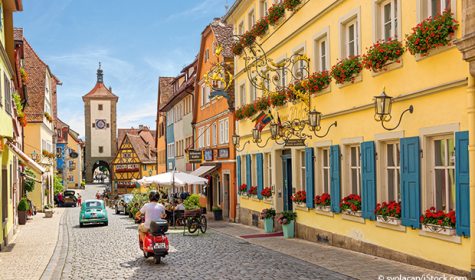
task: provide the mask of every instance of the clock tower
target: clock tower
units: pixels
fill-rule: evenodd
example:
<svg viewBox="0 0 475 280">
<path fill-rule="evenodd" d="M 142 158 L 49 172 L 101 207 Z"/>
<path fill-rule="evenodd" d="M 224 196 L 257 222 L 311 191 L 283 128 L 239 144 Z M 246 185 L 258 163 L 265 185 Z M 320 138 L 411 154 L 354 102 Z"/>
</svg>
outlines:
<svg viewBox="0 0 475 280">
<path fill-rule="evenodd" d="M 110 163 L 113 159 L 117 151 L 116 138 L 117 127 L 116 124 L 116 107 L 119 97 L 113 94 L 111 88 L 107 89 L 103 82 L 103 71 L 99 62 L 99 68 L 97 71 L 97 81 L 95 87 L 88 93 L 82 97 L 84 102 L 85 114 L 86 153 L 85 172 L 86 183 L 93 183 L 94 172 L 98 166 L 106 167 L 111 174 Z"/>
</svg>

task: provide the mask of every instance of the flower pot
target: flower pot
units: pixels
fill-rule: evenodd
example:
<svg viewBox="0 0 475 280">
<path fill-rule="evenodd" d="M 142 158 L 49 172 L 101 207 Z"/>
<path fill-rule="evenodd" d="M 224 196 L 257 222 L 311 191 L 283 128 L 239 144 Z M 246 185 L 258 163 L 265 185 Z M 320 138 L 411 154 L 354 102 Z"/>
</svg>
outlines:
<svg viewBox="0 0 475 280">
<path fill-rule="evenodd" d="M 354 212 L 356 211 L 348 210 L 343 210 L 343 214 L 349 215 L 352 216 L 360 217 L 362 216 L 362 212 L 361 210 Z"/>
<path fill-rule="evenodd" d="M 315 209 L 321 211 L 330 212 L 331 210 L 331 206 L 325 206 L 317 205 L 316 204 Z"/>
<path fill-rule="evenodd" d="M 456 234 L 456 230 L 455 228 L 447 227 L 442 227 L 438 225 L 426 224 L 422 224 L 422 230 L 426 231 L 450 236 Z"/>
<path fill-rule="evenodd" d="M 284 238 L 293 238 L 294 236 L 294 225 L 295 221 L 293 220 L 288 224 L 286 224 L 282 225 L 284 236 Z"/>
<path fill-rule="evenodd" d="M 383 217 L 382 215 L 377 215 L 376 218 L 378 222 L 390 224 L 395 225 L 401 225 L 401 219 L 392 217 L 388 217 L 384 218 Z"/>
<path fill-rule="evenodd" d="M 52 218 L 53 216 L 54 210 L 52 209 L 46 209 L 44 210 L 45 216 L 45 218 Z"/>
<path fill-rule="evenodd" d="M 264 221 L 264 225 L 265 233 L 272 233 L 273 231 L 273 218 L 268 218 L 263 220 Z"/>
<path fill-rule="evenodd" d="M 18 215 L 19 223 L 20 225 L 24 225 L 26 224 L 27 216 L 27 211 L 18 211 Z"/>
<path fill-rule="evenodd" d="M 214 220 L 221 220 L 223 219 L 222 214 L 222 210 L 214 210 L 213 212 L 214 216 Z"/>
</svg>

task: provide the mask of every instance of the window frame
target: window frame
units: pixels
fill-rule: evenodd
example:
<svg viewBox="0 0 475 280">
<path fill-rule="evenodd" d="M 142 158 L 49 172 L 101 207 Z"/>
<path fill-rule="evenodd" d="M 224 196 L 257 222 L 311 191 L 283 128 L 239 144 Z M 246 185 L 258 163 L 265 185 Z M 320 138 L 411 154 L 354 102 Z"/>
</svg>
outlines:
<svg viewBox="0 0 475 280">
<path fill-rule="evenodd" d="M 98 104 L 98 110 L 101 111 L 103 110 L 103 104 Z"/>
<path fill-rule="evenodd" d="M 241 105 L 241 106 L 246 104 L 246 83 L 244 80 L 239 86 L 239 97 Z"/>
<path fill-rule="evenodd" d="M 252 30 L 253 27 L 256 21 L 256 15 L 254 5 L 253 5 L 251 9 L 248 11 L 247 15 L 247 19 L 248 29 L 246 30 Z"/>
<path fill-rule="evenodd" d="M 342 59 L 347 58 L 349 55 L 348 45 L 347 47 L 349 37 L 348 33 L 348 29 L 350 25 L 356 22 L 357 24 L 355 28 L 357 35 L 355 38 L 356 43 L 355 46 L 356 51 L 356 55 L 361 54 L 361 40 L 362 36 L 361 29 L 361 7 L 359 6 L 348 13 L 344 16 L 338 19 L 339 44 L 339 58 Z"/>
<path fill-rule="evenodd" d="M 205 99 L 206 93 L 206 85 L 207 84 L 203 83 L 201 85 L 201 106 L 204 106 L 206 103 Z"/>
<path fill-rule="evenodd" d="M 320 169 L 321 175 L 321 194 L 326 193 L 331 194 L 331 184 L 330 157 L 330 148 L 328 145 L 328 147 L 324 147 L 320 148 L 321 150 L 320 157 L 321 171 Z M 328 183 L 327 181 L 328 186 L 328 190 L 326 192 L 325 189 L 325 174 L 326 170 L 328 173 L 328 179 L 327 177 Z M 327 152 L 326 159 L 327 157 L 327 162 L 328 166 L 325 166 L 325 151 Z"/>
<path fill-rule="evenodd" d="M 302 191 L 306 191 L 306 167 L 305 154 L 305 150 L 297 150 L 299 162 L 298 163 L 299 175 L 300 183 L 298 189 L 298 190 Z"/>
<path fill-rule="evenodd" d="M 98 153 L 104 153 L 104 147 L 102 146 L 98 146 Z"/>
<path fill-rule="evenodd" d="M 206 147 L 210 147 L 210 125 L 206 125 L 205 132 L 206 137 L 205 138 L 206 140 L 205 141 Z"/>
<path fill-rule="evenodd" d="M 429 8 L 429 1 L 431 0 L 416 0 L 417 19 L 417 23 L 419 23 L 432 16 L 431 8 L 430 10 Z M 452 0 L 450 8 L 451 8 L 451 13 L 454 13 L 454 17 L 456 20 L 457 16 L 457 1 Z M 441 11 L 445 10 L 441 6 Z"/>
<path fill-rule="evenodd" d="M 212 135 L 213 141 L 212 142 L 213 146 L 217 146 L 218 143 L 217 138 L 217 125 L 215 121 L 212 125 L 213 133 L 212 131 Z"/>
<path fill-rule="evenodd" d="M 267 16 L 268 12 L 268 5 L 267 0 L 260 0 L 259 3 L 260 17 L 262 18 L 266 16 Z"/>
<path fill-rule="evenodd" d="M 444 140 L 445 144 L 445 154 L 446 158 L 444 160 L 449 163 L 450 157 L 447 152 L 448 152 L 448 140 L 452 139 L 454 147 L 455 147 L 455 134 L 447 134 L 443 135 L 431 137 L 430 142 L 431 172 L 431 178 L 432 180 L 430 186 L 432 197 L 432 204 L 437 210 L 441 210 L 447 213 L 451 211 L 455 211 L 456 207 L 455 200 L 455 148 L 453 153 L 454 161 L 454 165 L 450 165 L 438 166 L 435 165 L 435 141 Z M 442 194 L 442 204 L 440 209 L 437 204 L 438 199 L 437 194 L 437 179 L 436 170 L 443 170 L 444 172 L 446 188 L 445 193 L 446 199 L 447 200 L 443 202 L 444 194 Z M 453 170 L 454 177 L 452 181 L 454 190 L 453 191 L 453 200 L 454 208 L 451 210 L 443 209 L 444 203 L 446 207 L 448 201 L 448 205 L 450 205 L 451 191 L 451 186 L 448 185 L 450 179 L 450 175 L 449 170 Z"/>
<path fill-rule="evenodd" d="M 384 186 L 385 190 L 386 202 L 393 201 L 397 203 L 400 202 L 401 187 L 400 156 L 400 141 L 385 141 L 383 145 L 384 157 L 382 158 L 383 162 L 382 163 L 384 167 L 383 169 L 384 175 L 383 173 Z M 395 145 L 399 147 L 398 150 L 393 150 L 394 154 L 393 159 L 395 155 L 396 157 L 395 165 L 391 167 L 388 164 L 388 145 Z M 396 170 L 393 178 L 396 187 L 393 194 L 394 199 L 390 199 L 389 184 L 389 170 L 391 169 Z M 399 152 L 399 158 L 397 157 Z M 397 191 L 399 187 L 399 192 Z M 399 165 L 398 162 L 398 158 L 399 160 Z M 399 181 L 398 180 L 399 176 Z"/>
</svg>

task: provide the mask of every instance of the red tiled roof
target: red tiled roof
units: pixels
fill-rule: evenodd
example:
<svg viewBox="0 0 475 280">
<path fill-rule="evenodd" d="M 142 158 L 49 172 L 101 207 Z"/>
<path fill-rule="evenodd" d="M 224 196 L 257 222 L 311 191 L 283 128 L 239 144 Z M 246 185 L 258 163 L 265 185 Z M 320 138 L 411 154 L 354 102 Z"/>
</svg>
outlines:
<svg viewBox="0 0 475 280">
<path fill-rule="evenodd" d="M 14 32 L 14 40 L 17 41 L 22 41 L 23 39 L 23 28 L 17 28 L 15 27 L 13 28 Z"/>
<path fill-rule="evenodd" d="M 151 144 L 152 143 L 149 143 L 150 149 L 150 154 L 148 153 L 148 149 L 147 144 L 141 136 L 131 135 L 132 134 L 127 134 L 129 141 L 133 147 L 135 152 L 142 163 L 149 164 L 155 164 L 157 161 L 156 155 L 156 151 Z"/>
<path fill-rule="evenodd" d="M 232 36 L 233 34 L 233 26 L 231 25 L 225 24 L 219 20 L 216 20 L 210 24 L 211 29 L 218 43 L 218 44 L 222 44 L 224 45 L 224 50 L 220 53 L 226 58 L 230 58 L 234 57 L 234 56 L 231 50 L 232 47 L 231 44 L 223 44 L 223 40 L 227 37 Z"/>
<path fill-rule="evenodd" d="M 118 100 L 118 96 L 114 95 L 109 89 L 107 89 L 103 83 L 102 83 L 97 82 L 95 86 L 90 92 L 83 96 L 83 100 L 88 99 L 113 99 Z"/>
</svg>

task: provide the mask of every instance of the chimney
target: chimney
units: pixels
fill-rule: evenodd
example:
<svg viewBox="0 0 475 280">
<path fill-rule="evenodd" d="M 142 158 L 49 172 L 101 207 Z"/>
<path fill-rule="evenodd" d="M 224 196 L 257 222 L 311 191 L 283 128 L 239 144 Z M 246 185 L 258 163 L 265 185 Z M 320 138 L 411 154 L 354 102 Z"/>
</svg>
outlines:
<svg viewBox="0 0 475 280">
<path fill-rule="evenodd" d="M 147 152 L 147 156 L 148 156 L 150 160 L 151 156 L 151 152 L 150 145 L 147 141 L 146 148 Z"/>
<path fill-rule="evenodd" d="M 143 125 L 139 125 L 139 129 L 142 130 L 143 130 L 144 126 Z"/>
<path fill-rule="evenodd" d="M 112 89 L 110 85 L 109 90 L 112 94 Z"/>
<path fill-rule="evenodd" d="M 216 17 L 215 19 L 214 17 L 214 22 L 219 22 L 220 20 L 220 18 Z"/>
</svg>

